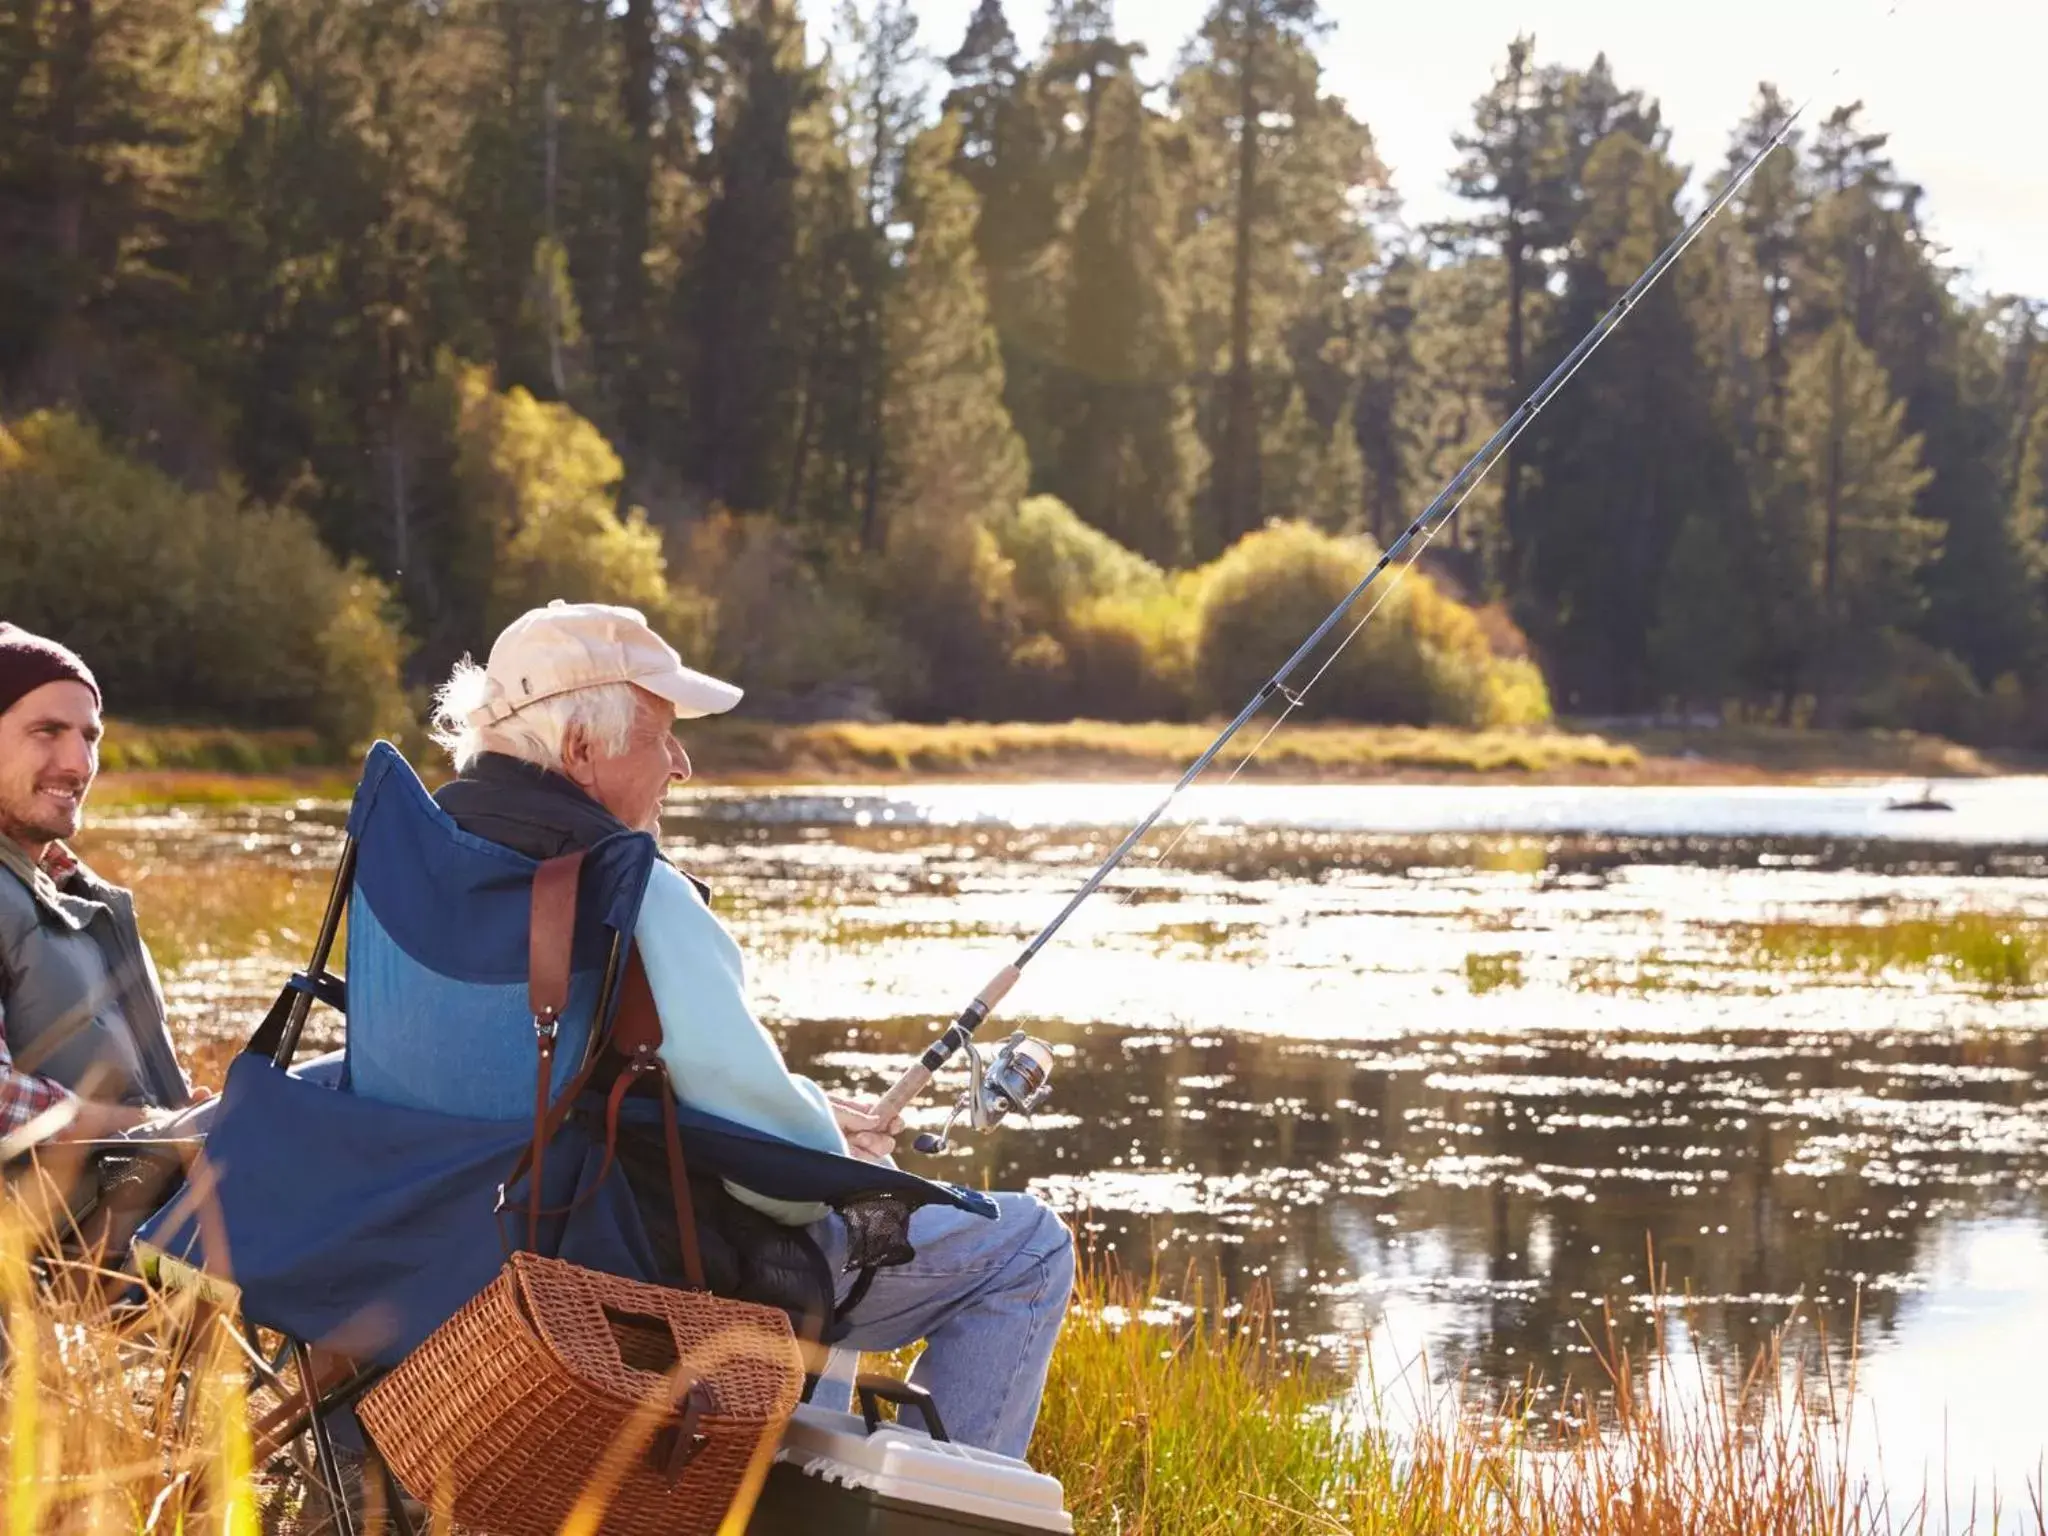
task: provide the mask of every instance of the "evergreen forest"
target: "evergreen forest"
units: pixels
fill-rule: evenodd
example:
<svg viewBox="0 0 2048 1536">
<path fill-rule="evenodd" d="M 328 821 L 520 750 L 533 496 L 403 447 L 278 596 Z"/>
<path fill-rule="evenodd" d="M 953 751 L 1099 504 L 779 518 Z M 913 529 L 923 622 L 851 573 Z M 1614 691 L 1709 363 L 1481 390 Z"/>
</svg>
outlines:
<svg viewBox="0 0 2048 1536">
<path fill-rule="evenodd" d="M 1373 101 L 1345 99 L 1319 63 L 1336 14 L 1316 0 L 1215 0 L 1171 59 L 1120 36 L 1109 0 L 1053 0 L 1037 55 L 1021 50 L 1003 0 L 980 0 L 962 37 L 924 37 L 908 0 L 845 0 L 833 15 L 786 0 L 242 0 L 0 0 L 0 614 L 81 645 L 125 715 L 303 725 L 354 742 L 419 708 L 423 689 L 525 607 L 557 596 L 633 603 L 771 715 L 1188 719 L 1233 709 L 1789 112 L 1767 83 L 1713 165 L 1677 164 L 1660 107 L 1607 58 L 1552 59 L 1529 37 L 1504 40 L 1444 161 L 1460 216 L 1412 222 L 1373 145 Z M 1946 258 L 1880 125 L 1846 103 L 1804 124 L 1469 499 L 1318 692 L 1324 715 L 1479 726 L 1646 714 L 1916 730 L 2034 746 L 2048 693 L 2048 305 L 1985 292 Z"/>
</svg>

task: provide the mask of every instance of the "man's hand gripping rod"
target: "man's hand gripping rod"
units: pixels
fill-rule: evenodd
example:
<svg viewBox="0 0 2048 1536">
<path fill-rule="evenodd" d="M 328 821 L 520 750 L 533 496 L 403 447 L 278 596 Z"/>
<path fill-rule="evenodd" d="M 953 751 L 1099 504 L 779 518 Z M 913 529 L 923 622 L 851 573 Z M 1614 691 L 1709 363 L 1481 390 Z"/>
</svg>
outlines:
<svg viewBox="0 0 2048 1536">
<path fill-rule="evenodd" d="M 1810 101 L 1801 105 L 1710 201 L 1477 452 L 1260 689 L 1010 965 L 1006 965 L 883 1096 L 873 1112 L 885 1125 L 914 1101 L 952 1056 L 970 1043 L 981 1025 L 1020 979 L 1021 972 L 1089 896 L 1093 894 L 1247 722 L 1277 693 L 1298 705 L 1301 696 L 1287 690 L 1287 681 L 1385 570 L 1434 533 L 1534 419 L 1782 143 L 1806 111 Z M 944 1143 L 937 1138 L 919 1137 L 919 1150 L 937 1150 Z M 977 1126 L 1000 1117 L 1001 1109 L 976 1119 Z M 1044 1095 L 1042 1076 L 1030 1102 Z"/>
</svg>

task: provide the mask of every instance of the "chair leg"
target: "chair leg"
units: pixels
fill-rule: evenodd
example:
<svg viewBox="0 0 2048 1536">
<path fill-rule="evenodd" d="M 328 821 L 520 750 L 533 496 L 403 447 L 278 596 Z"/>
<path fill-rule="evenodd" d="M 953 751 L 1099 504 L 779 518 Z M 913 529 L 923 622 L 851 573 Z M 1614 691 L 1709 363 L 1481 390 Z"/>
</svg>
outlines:
<svg viewBox="0 0 2048 1536">
<path fill-rule="evenodd" d="M 322 1409 L 319 1386 L 311 1348 L 305 1342 L 294 1340 L 292 1350 L 299 1376 L 305 1411 L 309 1419 L 308 1430 L 313 1440 L 319 1474 L 328 1492 L 335 1536 L 356 1536 L 354 1517 L 340 1474 L 338 1460 Z"/>
<path fill-rule="evenodd" d="M 420 1536 L 407 1508 L 404 1490 L 373 1442 L 366 1437 L 364 1483 L 367 1490 L 373 1474 L 380 1483 L 384 1510 L 390 1529 L 400 1536 Z"/>
</svg>

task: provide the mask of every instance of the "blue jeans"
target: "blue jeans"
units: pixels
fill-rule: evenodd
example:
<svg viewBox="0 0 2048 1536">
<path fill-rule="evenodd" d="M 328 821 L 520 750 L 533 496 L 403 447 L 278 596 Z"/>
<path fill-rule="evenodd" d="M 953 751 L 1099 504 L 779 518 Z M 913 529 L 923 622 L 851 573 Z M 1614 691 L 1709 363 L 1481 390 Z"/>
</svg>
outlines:
<svg viewBox="0 0 2048 1536">
<path fill-rule="evenodd" d="M 1048 1206 L 1031 1194 L 995 1193 L 1001 1216 L 995 1222 L 947 1207 L 926 1207 L 913 1215 L 909 1234 L 917 1256 L 905 1265 L 881 1269 L 848 1320 L 852 1328 L 840 1347 L 880 1352 L 927 1341 L 910 1379 L 930 1392 L 953 1439 L 1019 1459 L 1025 1456 L 1035 1426 L 1052 1352 L 1075 1282 L 1072 1235 Z M 835 1215 L 809 1228 L 831 1263 L 842 1302 L 855 1278 L 841 1273 L 846 1241 L 844 1225 Z M 812 1401 L 844 1412 L 850 1404 L 848 1384 L 828 1377 L 820 1381 Z"/>
</svg>

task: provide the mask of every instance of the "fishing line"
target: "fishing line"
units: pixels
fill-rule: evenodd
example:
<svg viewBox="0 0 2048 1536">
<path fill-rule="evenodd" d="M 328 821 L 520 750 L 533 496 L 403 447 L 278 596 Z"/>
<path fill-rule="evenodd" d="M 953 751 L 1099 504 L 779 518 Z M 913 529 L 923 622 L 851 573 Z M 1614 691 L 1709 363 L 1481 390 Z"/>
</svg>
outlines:
<svg viewBox="0 0 2048 1536">
<path fill-rule="evenodd" d="M 1242 728 L 1278 693 L 1285 703 L 1274 721 L 1237 763 L 1224 784 L 1232 783 L 1303 701 L 1407 575 L 1438 530 L 1449 521 L 1537 417 L 1752 178 L 1767 158 L 1783 145 L 1817 98 L 1817 92 L 1800 103 L 1624 292 L 1368 570 L 1081 885 L 1048 924 L 997 974 L 876 1103 L 874 1115 L 886 1124 L 920 1094 L 936 1072 L 964 1047 L 968 1051 L 973 1084 L 956 1113 L 969 1113 L 978 1129 L 993 1125 L 1009 1110 L 1027 1108 L 1044 1096 L 1051 1062 L 1050 1048 L 1014 1033 L 987 1068 L 970 1042 L 980 1026 L 1019 980 L 1023 969 L 1137 847 L 1186 790 L 1195 783 Z M 1396 573 L 1302 687 L 1289 689 L 1288 678 L 1316 651 L 1390 566 Z M 1153 863 L 1162 864 L 1195 824 L 1186 823 Z M 944 1146 L 941 1138 L 920 1137 L 921 1151 Z M 1841 78 L 1838 64 L 1829 80 Z"/>
</svg>

